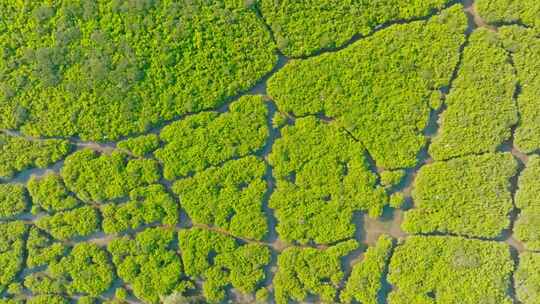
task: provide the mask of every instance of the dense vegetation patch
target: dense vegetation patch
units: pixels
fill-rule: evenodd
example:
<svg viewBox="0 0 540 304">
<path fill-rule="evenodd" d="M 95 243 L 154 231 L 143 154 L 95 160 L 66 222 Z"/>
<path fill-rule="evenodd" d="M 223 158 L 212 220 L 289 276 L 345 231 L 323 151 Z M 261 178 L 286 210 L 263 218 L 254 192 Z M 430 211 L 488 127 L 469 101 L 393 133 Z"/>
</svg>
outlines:
<svg viewBox="0 0 540 304">
<path fill-rule="evenodd" d="M 253 9 L 242 1 L 127 1 L 100 0 L 88 2 L 59 1 L 1 2 L 0 10 L 0 41 L 3 46 L 0 58 L 0 71 L 3 79 L 0 91 L 0 128 L 21 128 L 25 133 L 35 135 L 61 136 L 80 135 L 83 139 L 112 140 L 132 133 L 146 131 L 152 124 L 183 114 L 213 108 L 222 104 L 230 97 L 254 85 L 257 80 L 271 70 L 276 59 L 272 39 Z"/>
<path fill-rule="evenodd" d="M 540 298 L 540 254 L 531 252 L 526 252 L 519 255 L 519 264 L 514 275 L 514 281 L 517 299 L 524 304 L 535 304 L 539 302 Z"/>
<path fill-rule="evenodd" d="M 38 140 L 31 140 L 16 136 L 12 136 L 0 133 L 0 178 L 6 179 L 11 178 L 17 173 L 26 169 L 36 167 L 41 168 L 45 168 L 58 161 L 70 152 L 71 146 L 67 141 L 58 139 Z"/>
<path fill-rule="evenodd" d="M 540 30 L 540 20 L 539 16 L 540 12 L 540 3 L 535 0 L 521 0 L 517 1 L 509 0 L 476 0 L 475 3 L 478 11 L 482 18 L 487 22 L 494 25 L 507 24 L 513 23 L 520 24 L 527 26 L 535 27 Z"/>
<path fill-rule="evenodd" d="M 406 171 L 404 170 L 396 170 L 388 171 L 390 170 L 386 170 L 382 172 L 380 172 L 380 181 L 381 185 L 382 185 L 389 188 L 398 185 L 406 175 Z"/>
<path fill-rule="evenodd" d="M 325 54 L 305 60 L 292 61 L 270 79 L 268 85 L 269 94 L 273 97 L 281 111 L 292 113 L 297 116 L 312 114 L 322 114 L 335 118 L 359 140 L 363 143 L 379 167 L 390 169 L 415 166 L 417 154 L 426 141 L 422 133 L 428 122 L 430 110 L 428 102 L 433 94 L 440 95 L 439 89 L 448 86 L 453 71 L 459 60 L 459 50 L 464 40 L 464 34 L 467 22 L 460 5 L 456 5 L 427 20 L 392 26 L 373 35 L 361 40 L 338 52 Z"/>
<path fill-rule="evenodd" d="M 165 127 L 160 133 L 160 138 L 165 142 L 165 146 L 155 152 L 156 157 L 164 163 L 164 175 L 168 180 L 183 177 L 212 166 L 217 166 L 225 161 L 254 153 L 262 149 L 269 133 L 267 122 L 268 111 L 261 96 L 245 96 L 231 104 L 228 111 L 224 113 L 206 112 L 191 116 Z"/>
<path fill-rule="evenodd" d="M 143 157 L 155 150 L 159 147 L 160 141 L 158 135 L 154 134 L 147 134 L 149 135 L 144 135 L 123 140 L 123 141 L 118 142 L 117 147 L 126 151 L 127 151 L 133 155 L 139 157 Z"/>
<path fill-rule="evenodd" d="M 275 300 L 277 304 L 287 304 L 291 300 L 300 302 L 306 300 L 308 295 L 314 295 L 319 297 L 322 302 L 335 302 L 336 298 L 338 286 L 344 275 L 341 263 L 341 258 L 347 255 L 358 247 L 358 243 L 352 239 L 338 244 L 323 250 L 312 248 L 291 247 L 286 249 L 279 255 L 277 264 L 278 268 L 273 281 L 275 296 Z"/>
<path fill-rule="evenodd" d="M 32 176 L 28 182 L 28 189 L 32 199 L 33 209 L 34 212 L 39 211 L 45 211 L 50 213 L 60 211 L 69 210 L 79 205 L 79 202 L 75 196 L 70 193 L 64 184 L 62 178 L 56 174 L 48 174 L 42 177 L 38 177 Z"/>
<path fill-rule="evenodd" d="M 508 245 L 502 243 L 443 236 L 428 237 L 420 236 L 410 236 L 404 243 L 395 249 L 389 266 L 388 280 L 395 287 L 389 295 L 388 302 L 392 304 L 427 303 L 461 303 L 466 304 L 489 303 L 513 303 L 508 292 L 510 288 L 510 279 L 514 266 Z"/>
<path fill-rule="evenodd" d="M 111 285 L 114 278 L 114 270 L 109 260 L 109 257 L 105 250 L 94 244 L 88 243 L 81 243 L 75 245 L 69 254 L 56 263 L 50 265 L 48 270 L 53 278 L 67 283 L 63 284 L 69 294 L 75 294 L 82 293 L 96 296 L 101 294 L 107 290 Z"/>
<path fill-rule="evenodd" d="M 67 240 L 79 236 L 87 236 L 99 230 L 100 224 L 100 217 L 97 210 L 90 206 L 85 206 L 70 210 L 58 212 L 52 215 L 41 216 L 36 222 L 36 226 L 48 232 L 55 238 L 61 240 Z"/>
<path fill-rule="evenodd" d="M 26 190 L 23 185 L 11 184 L 0 184 L 0 219 L 13 217 L 21 214 L 27 210 L 28 206 L 28 195 Z"/>
<path fill-rule="evenodd" d="M 500 34 L 504 39 L 505 46 L 511 54 L 513 64 L 516 70 L 520 90 L 517 100 L 520 116 L 520 120 L 514 135 L 514 144 L 522 151 L 528 153 L 534 152 L 540 150 L 540 75 L 537 73 L 540 68 L 540 37 L 537 32 L 531 29 L 527 29 L 517 26 L 509 26 L 500 29 Z"/>
<path fill-rule="evenodd" d="M 267 220 L 262 208 L 262 202 L 266 192 L 267 185 L 263 177 L 267 168 L 263 161 L 253 156 L 227 162 L 221 167 L 213 167 L 196 174 L 190 178 L 182 179 L 174 183 L 173 190 L 180 198 L 182 206 L 194 223 L 204 224 L 221 228 L 236 236 L 259 240 L 265 237 L 268 230 Z"/>
<path fill-rule="evenodd" d="M 351 303 L 353 299 L 358 302 L 365 304 L 375 304 L 379 303 L 379 297 L 382 287 L 383 276 L 390 258 L 391 251 L 393 247 L 393 239 L 387 235 L 383 235 L 378 240 L 374 247 L 369 247 L 365 253 L 362 261 L 354 266 L 351 274 L 347 281 L 344 289 L 340 295 L 340 298 L 343 303 Z"/>
<path fill-rule="evenodd" d="M 517 108 L 513 98 L 517 80 L 508 55 L 498 34 L 485 29 L 479 29 L 472 33 L 463 54 L 462 64 L 457 77 L 452 84 L 452 88 L 445 101 L 447 108 L 442 114 L 440 121 L 441 128 L 429 148 L 430 155 L 438 161 L 471 154 L 478 154 L 486 152 L 494 152 L 504 141 L 509 139 L 511 135 L 511 127 L 517 123 L 518 119 Z"/>
<path fill-rule="evenodd" d="M 510 225 L 509 214 L 513 208 L 510 187 L 510 178 L 517 173 L 517 162 L 510 153 L 498 153 L 464 157 L 442 162 L 437 162 L 423 166 L 419 171 L 414 183 L 414 188 L 412 194 L 415 205 L 414 209 L 406 212 L 402 227 L 409 233 L 431 233 L 435 232 L 456 234 L 465 236 L 495 238 Z"/>
<path fill-rule="evenodd" d="M 138 187 L 157 182 L 160 178 L 160 172 L 156 161 L 148 159 L 129 159 L 126 154 L 114 151 L 111 155 L 102 154 L 86 149 L 74 153 L 66 158 L 61 174 L 68 189 L 77 194 L 77 197 L 86 202 L 102 202 L 127 196 L 130 191 Z"/>
<path fill-rule="evenodd" d="M 173 226 L 177 224 L 179 219 L 179 206 L 172 196 L 167 192 L 163 186 L 156 184 L 135 189 L 130 192 L 128 202 L 116 204 L 114 203 L 103 205 L 101 209 L 103 220 L 102 225 L 104 233 L 116 233 L 131 229 L 135 229 L 145 225 L 160 222 L 161 224 Z"/>
<path fill-rule="evenodd" d="M 276 188 L 270 199 L 269 206 L 274 209 L 278 222 L 277 230 L 281 238 L 286 241 L 328 243 L 352 237 L 355 227 L 351 221 L 354 211 L 367 211 L 373 217 L 381 215 L 383 206 L 388 202 L 383 188 L 376 186 L 376 177 L 369 169 L 364 147 L 334 123 L 328 124 L 314 117 L 297 119 L 293 126 L 287 126 L 281 129 L 281 137 L 275 141 L 268 159 L 273 168 L 273 174 L 276 180 Z"/>
<path fill-rule="evenodd" d="M 539 303 L 540 203 L 540 155 L 540 62 L 539 5 L 530 1 L 476 0 L 466 13 L 479 9 L 491 25 L 476 27 L 463 11 L 462 1 L 438 0 L 318 1 L 298 0 L 161 0 L 31 1 L 0 1 L 0 304 L 77 303 L 81 304 L 273 302 L 376 303 L 512 303 L 514 297 L 525 303 Z M 526 167 L 519 177 L 517 156 Z M 401 208 L 407 209 L 400 231 Z M 359 240 L 374 245 L 362 249 Z M 278 49 L 290 58 L 277 58 Z M 397 242 L 384 232 L 400 237 Z"/>
<path fill-rule="evenodd" d="M 448 0 L 430 0 L 426 1 L 410 0 L 356 1 L 335 1 L 283 0 L 279 1 L 271 0 L 262 0 L 259 5 L 262 14 L 271 28 L 278 46 L 285 55 L 293 57 L 311 55 L 321 49 L 335 48 L 344 44 L 356 34 L 367 35 L 374 29 L 389 22 L 416 18 L 425 16 L 437 9 L 441 9 Z"/>
<path fill-rule="evenodd" d="M 52 238 L 48 234 L 36 227 L 31 227 L 26 242 L 27 257 L 26 262 L 27 267 L 32 268 L 46 265 L 52 262 L 58 261 L 63 256 L 67 249 L 65 245 L 59 242 L 54 242 Z"/>
<path fill-rule="evenodd" d="M 0 223 L 0 294 L 4 292 L 10 283 L 14 281 L 16 276 L 22 269 L 24 261 L 24 239 L 28 228 L 22 221 L 16 221 L 12 222 Z"/>
<path fill-rule="evenodd" d="M 516 207 L 520 209 L 520 212 L 514 226 L 515 236 L 524 243 L 526 248 L 530 250 L 540 250 L 540 232 L 537 228 L 540 223 L 540 165 L 540 156 L 535 155 L 530 158 L 525 169 L 521 174 L 519 178 L 518 188 L 515 200 Z"/>
<path fill-rule="evenodd" d="M 162 228 L 149 228 L 137 234 L 133 239 L 127 236 L 112 241 L 108 244 L 107 248 L 111 255 L 119 277 L 131 286 L 136 297 L 148 303 L 158 303 L 161 295 L 162 297 L 171 293 L 176 289 L 182 289 L 182 281 L 181 279 L 183 271 L 182 263 L 179 256 L 171 246 L 176 240 L 176 234 L 172 229 Z"/>
<path fill-rule="evenodd" d="M 234 238 L 207 230 L 194 228 L 189 230 L 182 230 L 179 234 L 179 246 L 181 250 L 186 274 L 194 278 L 200 278 L 204 279 L 203 288 L 203 294 L 210 303 L 217 303 L 225 299 L 225 287 L 230 286 L 243 293 L 249 294 L 254 293 L 255 289 L 265 279 L 265 272 L 264 268 L 270 261 L 270 251 L 265 245 L 251 244 L 240 245 Z"/>
</svg>

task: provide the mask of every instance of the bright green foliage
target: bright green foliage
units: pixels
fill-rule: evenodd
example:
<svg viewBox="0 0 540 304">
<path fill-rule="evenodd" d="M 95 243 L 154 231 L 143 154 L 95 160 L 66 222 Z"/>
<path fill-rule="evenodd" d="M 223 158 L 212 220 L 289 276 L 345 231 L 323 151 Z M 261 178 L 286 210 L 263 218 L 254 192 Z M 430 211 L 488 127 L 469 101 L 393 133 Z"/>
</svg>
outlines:
<svg viewBox="0 0 540 304">
<path fill-rule="evenodd" d="M 25 277 L 24 282 L 25 287 L 30 290 L 34 294 L 58 294 L 65 293 L 65 282 L 58 280 L 52 278 L 51 276 L 44 272 L 36 272 L 29 275 Z"/>
<path fill-rule="evenodd" d="M 75 153 L 66 158 L 65 164 L 62 169 L 61 174 L 68 189 L 76 193 L 79 198 L 86 202 L 93 201 L 101 202 L 108 200 L 116 199 L 128 195 L 129 191 L 138 187 L 154 183 L 159 180 L 160 176 L 158 165 L 154 160 L 146 159 L 135 159 L 129 160 L 126 155 L 122 153 L 114 152 L 110 155 L 100 155 L 93 151 L 87 149 Z"/>
<path fill-rule="evenodd" d="M 444 97 L 442 91 L 438 90 L 440 91 L 433 91 L 428 101 L 428 103 L 431 109 L 435 110 L 439 110 L 443 104 L 444 102 Z"/>
<path fill-rule="evenodd" d="M 381 185 L 388 187 L 391 187 L 399 184 L 406 174 L 406 170 L 397 170 L 389 171 L 387 170 L 380 173 L 380 181 Z"/>
<path fill-rule="evenodd" d="M 165 146 L 155 152 L 156 157 L 164 163 L 164 177 L 171 180 L 186 176 L 209 167 L 218 165 L 228 160 L 248 155 L 261 150 L 266 142 L 269 132 L 267 124 L 268 110 L 261 96 L 245 96 L 230 105 L 228 112 L 222 114 L 215 112 L 206 112 L 187 117 L 164 128 L 160 134 L 160 138 L 166 142 Z"/>
<path fill-rule="evenodd" d="M 78 208 L 72 210 L 59 212 L 52 215 L 40 217 L 37 221 L 36 226 L 52 235 L 55 238 L 61 240 L 65 240 L 79 236 L 87 236 L 97 231 L 98 231 L 100 221 L 98 212 L 93 208 L 89 206 L 86 206 Z"/>
<path fill-rule="evenodd" d="M 257 80 L 271 70 L 277 58 L 271 36 L 253 10 L 245 6 L 243 1 L 230 0 L 220 1 L 114 1 L 110 0 L 86 1 L 40 1 L 25 2 L 3 1 L 0 5 L 0 45 L 5 46 L 0 61 L 0 72 L 3 76 L 0 98 L 0 128 L 21 128 L 26 133 L 34 135 L 66 136 L 78 134 L 84 139 L 98 139 L 113 140 L 126 135 L 147 130 L 152 124 L 183 114 L 213 108 L 222 104 L 230 97 L 254 85 Z"/>
<path fill-rule="evenodd" d="M 164 296 L 169 294 L 175 290 L 181 282 L 182 268 L 182 264 L 180 258 L 171 247 L 176 238 L 176 233 L 171 229 L 159 228 L 150 228 L 138 233 L 133 240 L 127 236 L 120 239 L 116 239 L 110 242 L 107 247 L 112 256 L 112 259 L 116 267 L 118 276 L 133 288 L 133 292 L 136 297 L 149 303 L 158 303 L 160 296 Z"/>
<path fill-rule="evenodd" d="M 286 126 L 281 131 L 282 136 L 275 141 L 268 159 L 273 168 L 273 173 L 276 180 L 276 188 L 271 197 L 269 207 L 274 208 L 278 223 L 277 230 L 281 238 L 287 241 L 329 243 L 352 237 L 355 227 L 351 222 L 353 212 L 360 210 L 368 211 L 373 217 L 381 215 L 383 207 L 388 200 L 383 188 L 375 186 L 376 176 L 369 170 L 363 146 L 333 123 L 327 124 L 313 117 L 297 119 L 294 126 Z"/>
<path fill-rule="evenodd" d="M 78 298 L 76 303 L 79 304 L 98 304 L 98 302 L 96 298 L 89 296 L 83 296 L 79 298 Z M 104 301 L 101 303 L 106 303 L 109 301 Z"/>
<path fill-rule="evenodd" d="M 74 208 L 79 204 L 78 200 L 70 194 L 59 175 L 55 174 L 48 174 L 42 177 L 38 177 L 32 176 L 28 183 L 28 190 L 30 193 L 34 205 L 39 205 L 40 208 L 50 213 Z"/>
<path fill-rule="evenodd" d="M 117 288 L 115 291 L 115 297 L 119 299 L 124 300 L 127 298 L 128 294 L 127 290 L 123 288 Z"/>
<path fill-rule="evenodd" d="M 540 254 L 531 252 L 525 252 L 519 255 L 519 264 L 514 276 L 514 282 L 517 299 L 524 304 L 536 304 L 540 303 Z"/>
<path fill-rule="evenodd" d="M 405 195 L 401 192 L 396 192 L 391 195 L 389 199 L 389 206 L 397 209 L 402 207 L 406 201 L 406 199 Z"/>
<path fill-rule="evenodd" d="M 67 141 L 54 139 L 42 140 L 29 140 L 21 137 L 6 135 L 0 133 L 0 178 L 11 178 L 18 172 L 34 167 L 45 168 L 61 159 L 70 152 L 71 146 Z M 2 104 L 0 101 L 0 118 L 2 115 Z M 0 70 L 2 69 L 1 58 L 0 56 Z M 0 7 L 4 4 L 1 2 Z M 1 25 L 0 30 L 1 33 Z M 1 92 L 0 97 L 1 100 Z"/>
<path fill-rule="evenodd" d="M 61 296 L 57 295 L 50 295 L 46 294 L 48 295 L 40 295 L 34 296 L 30 298 L 26 301 L 26 304 L 70 304 L 69 300 Z"/>
<path fill-rule="evenodd" d="M 268 289 L 266 288 L 262 288 L 256 291 L 255 297 L 257 302 L 255 303 L 269 303 L 270 299 L 270 293 Z"/>
<path fill-rule="evenodd" d="M 448 0 L 392 0 L 372 1 L 336 0 L 324 1 L 302 0 L 262 0 L 260 6 L 262 14 L 270 25 L 279 48 L 288 56 L 302 56 L 311 55 L 321 49 L 335 48 L 344 44 L 356 34 L 367 35 L 376 27 L 393 21 L 411 19 L 427 15 L 436 9 L 441 9 Z"/>
<path fill-rule="evenodd" d="M 119 204 L 110 204 L 104 205 L 101 209 L 103 216 L 102 226 L 105 233 L 115 233 L 124 231 L 130 229 L 135 229 L 145 224 L 160 222 L 164 224 L 173 226 L 178 223 L 179 215 L 179 206 L 172 196 L 167 192 L 163 186 L 155 184 L 149 186 L 135 189 L 130 192 L 130 202 Z"/>
<path fill-rule="evenodd" d="M 111 285 L 114 278 L 114 269 L 110 263 L 107 252 L 96 245 L 91 243 L 80 243 L 75 245 L 69 255 L 61 259 L 60 262 L 51 264 L 48 269 L 52 276 L 57 279 L 68 282 L 66 285 L 69 294 L 74 294 L 82 293 L 95 296 L 99 295 L 106 291 Z"/>
<path fill-rule="evenodd" d="M 24 304 L 25 302 L 21 299 L 15 299 L 5 298 L 1 298 L 0 300 L 0 304 Z"/>
<path fill-rule="evenodd" d="M 476 0 L 475 3 L 478 12 L 485 21 L 491 24 L 497 25 L 501 24 L 518 23 L 528 26 L 535 27 L 540 31 L 540 3 L 536 0 Z"/>
<path fill-rule="evenodd" d="M 519 182 L 515 200 L 516 207 L 520 209 L 521 211 L 518 218 L 515 223 L 514 228 L 515 236 L 524 243 L 526 248 L 530 250 L 540 250 L 540 232 L 538 228 L 540 224 L 540 156 L 535 155 L 530 157 L 529 161 L 525 169 L 521 174 L 519 178 Z"/>
<path fill-rule="evenodd" d="M 27 231 L 27 228 L 23 222 L 15 221 L 11 222 L 0 223 L 0 294 L 5 290 L 10 283 L 12 283 L 16 276 L 23 266 L 24 250 L 24 237 Z"/>
<path fill-rule="evenodd" d="M 53 242 L 46 233 L 35 227 L 31 227 L 28 236 L 26 244 L 27 254 L 27 258 L 26 262 L 27 266 L 31 268 L 39 266 L 46 265 L 52 262 L 60 259 L 64 254 L 66 250 L 65 245 L 57 242 Z"/>
<path fill-rule="evenodd" d="M 179 235 L 179 243 L 185 267 L 186 274 L 193 277 L 200 277 L 204 279 L 203 292 L 207 300 L 213 303 L 222 301 L 225 296 L 225 288 L 230 285 L 242 293 L 254 293 L 258 284 L 264 280 L 265 276 L 264 268 L 270 261 L 270 250 L 263 245 L 255 244 L 239 245 L 234 238 L 215 232 L 197 228 L 189 230 L 180 230 Z"/>
<path fill-rule="evenodd" d="M 285 114 L 280 112 L 276 112 L 272 118 L 272 127 L 277 129 L 281 128 L 287 124 L 291 122 L 290 121 L 289 117 Z"/>
<path fill-rule="evenodd" d="M 517 162 L 510 153 L 497 153 L 463 157 L 444 162 L 437 162 L 422 167 L 416 177 L 412 195 L 416 208 L 406 212 L 402 228 L 409 233 L 430 233 L 434 232 L 449 233 L 466 236 L 476 237 L 495 238 L 510 225 L 509 214 L 513 208 L 510 187 L 510 179 L 517 173 Z"/>
<path fill-rule="evenodd" d="M 363 304 L 378 304 L 378 297 L 382 287 L 383 275 L 388 264 L 393 244 L 393 239 L 386 235 L 382 235 L 378 240 L 374 247 L 369 247 L 365 253 L 362 262 L 355 265 L 344 289 L 340 296 L 343 303 L 351 303 L 353 299 Z"/>
<path fill-rule="evenodd" d="M 23 185 L 15 184 L 0 184 L 0 218 L 7 218 L 16 216 L 26 211 L 28 207 L 28 198 L 25 187 Z"/>
<path fill-rule="evenodd" d="M 518 122 L 517 108 L 513 98 L 516 87 L 516 78 L 508 54 L 504 49 L 498 34 L 485 29 L 478 29 L 470 36 L 468 46 L 464 49 L 463 61 L 459 71 L 445 102 L 448 107 L 442 114 L 439 132 L 430 145 L 429 152 L 432 157 L 438 161 L 471 154 L 478 154 L 486 152 L 495 152 L 496 148 L 511 137 L 511 127 Z"/>
<path fill-rule="evenodd" d="M 208 304 L 204 299 L 203 297 L 198 295 L 194 296 L 186 296 L 179 292 L 175 292 L 161 299 L 161 304 Z"/>
<path fill-rule="evenodd" d="M 516 26 L 500 28 L 500 33 L 504 38 L 505 47 L 512 53 L 512 60 L 517 72 L 517 76 L 520 84 L 520 91 L 517 100 L 520 116 L 520 120 L 514 135 L 514 143 L 519 150 L 529 153 L 540 150 L 540 76 L 538 72 L 540 69 L 540 37 L 532 30 Z"/>
<path fill-rule="evenodd" d="M 466 304 L 488 303 L 507 304 L 513 303 L 509 294 L 511 281 L 510 279 L 514 266 L 508 245 L 503 243 L 468 239 L 458 237 L 438 236 L 431 237 L 419 236 L 410 236 L 404 243 L 395 249 L 390 262 L 388 280 L 394 287 L 389 296 L 388 303 L 395 304 L 425 303 Z"/>
<path fill-rule="evenodd" d="M 428 100 L 432 94 L 438 94 L 439 89 L 448 85 L 453 71 L 459 60 L 459 50 L 465 39 L 464 34 L 467 22 L 461 6 L 455 5 L 427 21 L 419 21 L 389 27 L 338 52 L 325 54 L 305 60 L 292 61 L 270 79 L 268 85 L 269 93 L 275 101 L 280 111 L 293 113 L 298 116 L 321 113 L 327 116 L 336 118 L 359 140 L 363 143 L 379 167 L 390 169 L 413 167 L 417 162 L 416 154 L 425 144 L 426 140 L 422 133 L 428 122 L 430 109 Z"/>
<path fill-rule="evenodd" d="M 173 190 L 179 196 L 184 210 L 194 222 L 215 226 L 226 230 L 236 236 L 260 240 L 267 234 L 267 220 L 262 209 L 262 203 L 267 187 L 266 182 L 263 178 L 266 168 L 264 162 L 253 156 L 243 158 L 227 162 L 221 167 L 214 167 L 196 174 L 190 178 L 182 179 L 174 183 Z"/>
<path fill-rule="evenodd" d="M 358 243 L 352 239 L 338 244 L 323 250 L 312 248 L 290 247 L 284 250 L 278 257 L 278 270 L 274 277 L 273 283 L 275 294 L 275 300 L 277 304 L 288 304 L 289 300 L 300 301 L 305 300 L 309 293 L 318 296 L 322 301 L 331 303 L 335 301 L 338 285 L 344 276 L 341 263 L 341 258 L 347 255 L 358 247 Z"/>
<path fill-rule="evenodd" d="M 138 157 L 142 157 L 155 150 L 159 147 L 160 141 L 158 135 L 154 134 L 150 134 L 132 138 L 131 138 L 118 142 L 117 147 L 125 150 Z"/>
<path fill-rule="evenodd" d="M 14 295 L 18 295 L 22 294 L 22 284 L 19 282 L 14 282 L 16 283 L 11 283 L 6 290 L 7 294 Z"/>
</svg>

